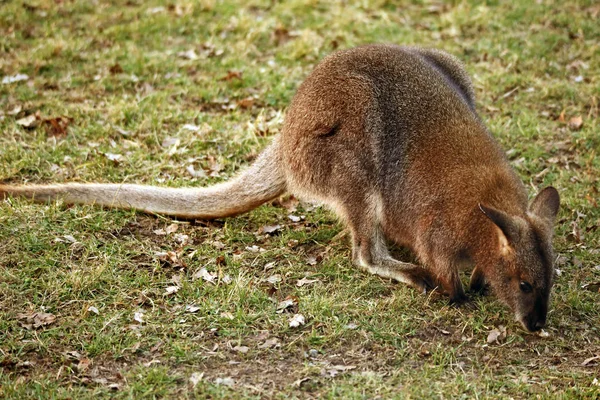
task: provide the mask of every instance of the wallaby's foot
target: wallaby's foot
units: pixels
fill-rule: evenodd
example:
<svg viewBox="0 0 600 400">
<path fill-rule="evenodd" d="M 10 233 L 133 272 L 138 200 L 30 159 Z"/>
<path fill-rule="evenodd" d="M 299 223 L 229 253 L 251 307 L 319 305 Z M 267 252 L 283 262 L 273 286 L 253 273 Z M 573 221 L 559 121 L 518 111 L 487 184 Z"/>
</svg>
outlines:
<svg viewBox="0 0 600 400">
<path fill-rule="evenodd" d="M 444 293 L 448 295 L 450 303 L 456 305 L 460 305 L 466 302 L 468 298 L 465 293 L 463 286 L 457 273 L 450 268 L 449 274 L 445 276 L 438 277 L 442 287 Z"/>
<path fill-rule="evenodd" d="M 433 278 L 428 271 L 414 264 L 401 262 L 390 257 L 384 260 L 374 260 L 370 263 L 365 262 L 365 260 L 355 260 L 354 263 L 360 268 L 372 274 L 391 279 L 404 283 L 418 290 L 422 293 L 432 290 L 437 287 Z"/>
<path fill-rule="evenodd" d="M 353 254 L 353 262 L 360 268 L 372 274 L 391 279 L 404 283 L 424 293 L 437 287 L 437 283 L 428 270 L 414 264 L 399 261 L 390 256 L 386 247 L 382 233 L 378 228 L 372 234 L 367 237 L 358 237 L 354 233 Z"/>
<path fill-rule="evenodd" d="M 489 287 L 485 279 L 483 272 L 479 268 L 475 268 L 471 274 L 470 283 L 469 287 L 470 291 L 481 295 L 487 295 Z"/>
</svg>

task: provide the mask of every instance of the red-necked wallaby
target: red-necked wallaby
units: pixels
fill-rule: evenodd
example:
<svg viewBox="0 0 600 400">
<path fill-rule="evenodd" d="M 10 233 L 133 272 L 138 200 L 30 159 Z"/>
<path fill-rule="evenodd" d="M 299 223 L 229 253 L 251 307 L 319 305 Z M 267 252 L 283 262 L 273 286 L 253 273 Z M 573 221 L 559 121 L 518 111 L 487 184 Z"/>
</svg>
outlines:
<svg viewBox="0 0 600 400">
<path fill-rule="evenodd" d="M 422 290 L 439 286 L 455 302 L 463 301 L 465 294 L 459 276 L 459 268 L 473 265 L 470 288 L 479 291 L 489 284 L 498 297 L 508 305 L 525 328 L 534 331 L 544 327 L 554 274 L 552 241 L 553 223 L 559 208 L 559 194 L 553 187 L 544 188 L 528 206 L 526 189 L 509 164 L 503 151 L 476 114 L 472 84 L 462 65 L 453 57 L 441 51 L 390 45 L 368 45 L 334 53 L 323 60 L 300 86 L 288 110 L 282 132 L 252 165 L 233 180 L 207 188 L 164 188 L 125 184 L 73 184 L 33 186 L 0 186 L 0 198 L 8 195 L 28 197 L 41 202 L 59 198 L 68 203 L 91 203 L 187 218 L 207 219 L 225 217 L 248 211 L 288 191 L 302 197 L 320 200 L 333 208 L 352 230 L 353 262 L 368 272 L 406 283 Z M 385 240 L 411 248 L 422 266 L 398 261 L 389 255 Z"/>
</svg>

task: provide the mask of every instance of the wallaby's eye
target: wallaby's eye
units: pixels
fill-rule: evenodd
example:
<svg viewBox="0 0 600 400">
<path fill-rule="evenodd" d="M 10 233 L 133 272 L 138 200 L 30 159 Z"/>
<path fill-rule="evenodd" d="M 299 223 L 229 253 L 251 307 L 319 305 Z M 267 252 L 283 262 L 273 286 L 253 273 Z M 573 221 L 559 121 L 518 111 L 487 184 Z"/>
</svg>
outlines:
<svg viewBox="0 0 600 400">
<path fill-rule="evenodd" d="M 525 293 L 531 293 L 533 289 L 531 284 L 525 281 L 521 281 L 520 284 L 520 290 Z"/>
</svg>

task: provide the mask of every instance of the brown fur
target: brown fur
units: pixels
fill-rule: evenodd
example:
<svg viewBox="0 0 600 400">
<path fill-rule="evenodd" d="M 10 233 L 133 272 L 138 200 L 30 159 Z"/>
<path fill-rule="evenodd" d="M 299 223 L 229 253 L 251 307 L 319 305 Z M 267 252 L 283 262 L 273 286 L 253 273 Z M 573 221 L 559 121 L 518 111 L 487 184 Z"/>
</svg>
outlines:
<svg viewBox="0 0 600 400">
<path fill-rule="evenodd" d="M 553 222 L 559 207 L 559 197 L 555 188 L 545 188 L 528 207 L 526 190 L 506 159 L 504 153 L 478 117 L 471 82 L 460 63 L 450 55 L 439 51 L 389 45 L 369 45 L 335 53 L 324 59 L 301 85 L 288 110 L 282 134 L 252 167 L 231 182 L 203 189 L 165 189 L 134 185 L 104 185 L 0 186 L 0 195 L 19 195 L 43 201 L 59 197 L 70 203 L 93 203 L 193 218 L 216 218 L 247 211 L 287 190 L 301 196 L 320 200 L 331 206 L 347 223 L 352 233 L 354 263 L 369 272 L 404 282 L 423 290 L 440 285 L 453 301 L 461 302 L 465 297 L 458 270 L 465 265 L 474 266 L 471 281 L 472 290 L 482 290 L 488 283 L 499 298 L 512 308 L 518 320 L 529 330 L 539 330 L 545 323 L 553 274 L 551 237 Z M 421 266 L 401 262 L 392 258 L 386 249 L 386 240 L 409 247 L 419 259 Z"/>
</svg>

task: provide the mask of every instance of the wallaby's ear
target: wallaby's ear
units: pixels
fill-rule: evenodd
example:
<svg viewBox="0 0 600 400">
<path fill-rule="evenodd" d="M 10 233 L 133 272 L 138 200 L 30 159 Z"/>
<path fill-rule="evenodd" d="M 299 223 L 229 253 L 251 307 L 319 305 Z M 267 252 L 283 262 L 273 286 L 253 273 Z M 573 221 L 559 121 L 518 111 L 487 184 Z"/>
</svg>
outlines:
<svg viewBox="0 0 600 400">
<path fill-rule="evenodd" d="M 511 217 L 507 214 L 501 211 L 494 208 L 479 204 L 480 210 L 495 224 L 499 227 L 508 241 L 513 243 L 517 241 L 519 237 L 519 227 Z"/>
<path fill-rule="evenodd" d="M 554 187 L 550 186 L 543 189 L 533 200 L 528 210 L 533 214 L 552 224 L 558 212 L 560 204 L 560 199 L 558 191 Z"/>
</svg>

